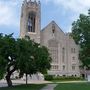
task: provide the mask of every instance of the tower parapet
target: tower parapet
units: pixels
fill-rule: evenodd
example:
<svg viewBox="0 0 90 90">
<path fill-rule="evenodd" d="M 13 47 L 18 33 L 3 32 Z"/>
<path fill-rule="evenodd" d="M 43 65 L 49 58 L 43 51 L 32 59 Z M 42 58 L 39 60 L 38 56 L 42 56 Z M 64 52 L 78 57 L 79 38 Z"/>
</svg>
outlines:
<svg viewBox="0 0 90 90">
<path fill-rule="evenodd" d="M 41 4 L 40 1 L 34 0 L 24 0 L 22 4 L 25 5 L 26 5 L 26 4 L 30 6 L 34 5 L 39 6 Z"/>
</svg>

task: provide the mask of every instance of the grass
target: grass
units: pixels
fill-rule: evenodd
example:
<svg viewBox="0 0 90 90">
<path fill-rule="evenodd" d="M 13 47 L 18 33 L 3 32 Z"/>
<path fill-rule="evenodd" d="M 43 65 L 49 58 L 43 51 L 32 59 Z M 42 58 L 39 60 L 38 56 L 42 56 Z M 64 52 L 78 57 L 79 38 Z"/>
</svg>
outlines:
<svg viewBox="0 0 90 90">
<path fill-rule="evenodd" d="M 55 88 L 54 90 L 90 90 L 90 83 L 58 83 L 58 84 Z M 32 84 L 28 85 L 21 85 L 10 87 L 6 87 L 0 88 L 0 90 L 39 90 L 45 86 L 47 85 L 44 84 Z"/>
<path fill-rule="evenodd" d="M 64 84 L 60 83 L 55 87 L 55 89 L 53 90 L 90 90 L 90 83 L 62 83 Z"/>
<path fill-rule="evenodd" d="M 84 80 L 52 80 L 50 81 L 54 83 L 61 82 L 72 81 L 86 81 Z"/>
<path fill-rule="evenodd" d="M 29 84 L 31 85 L 21 85 L 10 87 L 4 87 L 0 88 L 0 90 L 39 90 L 45 86 L 45 84 L 36 84 L 38 85 L 34 84 Z"/>
</svg>

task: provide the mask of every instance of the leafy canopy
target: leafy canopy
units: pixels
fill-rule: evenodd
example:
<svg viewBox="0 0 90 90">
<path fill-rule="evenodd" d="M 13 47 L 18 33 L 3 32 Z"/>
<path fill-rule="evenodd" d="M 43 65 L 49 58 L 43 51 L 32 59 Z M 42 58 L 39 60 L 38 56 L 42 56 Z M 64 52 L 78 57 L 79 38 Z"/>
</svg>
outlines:
<svg viewBox="0 0 90 90">
<path fill-rule="evenodd" d="M 46 47 L 39 45 L 41 44 L 36 43 L 28 38 L 29 39 L 17 39 L 13 38 L 13 35 L 12 37 L 13 34 L 3 36 L 4 35 L 0 34 L 0 79 L 2 79 L 5 75 L 6 77 L 6 81 L 7 79 L 8 86 L 12 86 L 12 83 L 10 78 L 13 72 L 15 71 L 19 71 L 20 77 L 22 77 L 24 73 L 31 75 L 32 74 L 39 72 L 44 73 L 48 71 L 46 70 L 50 69 L 50 66 L 51 58 L 48 52 L 48 49 Z"/>
<path fill-rule="evenodd" d="M 87 67 L 88 70 L 90 67 L 90 11 L 88 11 L 88 15 L 80 14 L 79 19 L 76 20 L 78 21 L 74 21 L 72 25 L 72 31 L 71 35 L 75 41 L 77 45 L 78 43 L 80 46 L 80 53 L 79 57 L 82 62 L 82 65 Z"/>
</svg>

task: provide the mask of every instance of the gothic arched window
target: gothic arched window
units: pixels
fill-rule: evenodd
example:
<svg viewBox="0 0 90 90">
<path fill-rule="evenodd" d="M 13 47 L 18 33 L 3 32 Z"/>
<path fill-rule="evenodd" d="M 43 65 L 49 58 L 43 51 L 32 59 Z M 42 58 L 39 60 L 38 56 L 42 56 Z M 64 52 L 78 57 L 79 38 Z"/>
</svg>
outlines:
<svg viewBox="0 0 90 90">
<path fill-rule="evenodd" d="M 52 59 L 52 63 L 58 63 L 58 42 L 57 41 L 52 39 L 53 40 L 49 40 L 48 43 L 49 51 L 51 55 Z"/>
<path fill-rule="evenodd" d="M 27 24 L 28 28 L 28 32 L 35 32 L 35 22 L 36 14 L 34 12 L 30 12 L 28 16 L 28 20 Z"/>
<path fill-rule="evenodd" d="M 52 60 L 52 64 L 58 64 L 58 42 L 54 39 L 52 39 L 48 41 L 48 44 L 49 52 L 51 56 Z M 52 65 L 51 68 L 53 70 L 58 70 L 58 65 Z"/>
</svg>

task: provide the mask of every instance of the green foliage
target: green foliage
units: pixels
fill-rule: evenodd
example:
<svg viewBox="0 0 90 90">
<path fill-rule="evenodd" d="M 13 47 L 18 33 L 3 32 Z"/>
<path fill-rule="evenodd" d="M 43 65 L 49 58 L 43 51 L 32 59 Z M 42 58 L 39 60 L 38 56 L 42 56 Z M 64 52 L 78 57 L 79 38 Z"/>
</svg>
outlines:
<svg viewBox="0 0 90 90">
<path fill-rule="evenodd" d="M 53 78 L 53 80 L 60 81 L 68 81 L 79 80 L 83 80 L 83 78 L 82 77 L 70 76 L 57 76 Z"/>
<path fill-rule="evenodd" d="M 46 47 L 42 46 L 40 46 L 40 44 L 34 42 L 28 39 L 28 40 L 23 39 L 19 39 L 18 38 L 17 43 L 19 50 L 18 48 L 19 52 L 18 50 L 19 54 L 18 52 L 18 59 L 17 57 L 18 61 L 17 65 L 18 63 L 18 67 L 20 70 L 20 76 L 23 76 L 24 73 L 32 75 L 30 74 L 33 74 L 38 72 L 45 73 L 49 68 L 50 70 L 50 65 L 51 59 L 49 55 L 48 50 Z"/>
<path fill-rule="evenodd" d="M 24 73 L 32 75 L 30 74 L 33 74 L 37 72 L 36 63 L 33 56 L 33 49 L 34 51 L 33 42 L 30 40 L 28 41 L 24 39 L 18 39 L 17 41 L 18 51 L 18 55 L 17 59 L 18 61 L 17 65 L 20 70 L 20 76 L 23 76 Z"/>
<path fill-rule="evenodd" d="M 60 76 L 48 75 L 44 75 L 45 80 L 56 81 L 68 81 L 79 80 L 83 80 L 83 78 L 82 77 L 72 76 Z"/>
<path fill-rule="evenodd" d="M 0 69 L 0 75 L 2 79 L 5 75 L 6 73 L 6 79 L 8 83 L 8 86 L 12 86 L 12 83 L 10 79 L 11 74 L 16 70 L 17 70 L 16 61 L 17 54 L 16 45 L 16 41 L 12 36 L 12 34 L 3 36 L 4 35 L 0 34 L 0 58 L 1 56 L 0 62 L 0 66 L 1 64 Z M 12 69 L 10 68 L 13 67 Z"/>
<path fill-rule="evenodd" d="M 80 56 L 79 57 L 83 64 L 83 66 L 87 66 L 85 67 L 90 68 L 90 14 L 87 15 L 81 14 L 80 15 L 78 20 L 73 22 L 72 27 L 72 31 L 71 35 L 75 41 L 77 45 L 78 43 L 80 46 Z M 90 11 L 88 12 L 90 13 Z"/>
<path fill-rule="evenodd" d="M 50 66 L 51 58 L 50 56 L 47 48 L 43 46 L 38 45 L 38 48 L 34 48 L 36 49 L 34 53 L 34 57 L 36 61 L 36 67 L 38 70 L 38 72 L 46 73 L 47 69 L 46 71 L 46 67 L 48 69 L 50 69 L 51 65 Z M 42 67 L 42 68 L 41 69 L 41 67 Z"/>
<path fill-rule="evenodd" d="M 1 55 L 0 56 L 0 78 L 1 80 L 4 76 L 4 75 L 6 72 L 5 68 L 6 64 L 5 60 L 3 59 Z"/>
<path fill-rule="evenodd" d="M 52 75 L 44 75 L 45 80 L 53 80 L 54 78 L 54 76 Z"/>
<path fill-rule="evenodd" d="M 34 74 L 38 72 L 45 73 L 46 73 L 49 68 L 50 70 L 50 66 L 51 58 L 48 52 L 48 49 L 46 47 L 39 45 L 41 44 L 36 43 L 28 38 L 29 39 L 17 39 L 13 38 L 12 34 L 3 36 L 3 34 L 0 34 L 0 79 L 3 78 L 3 77 L 6 73 L 6 79 L 8 83 L 9 87 L 10 85 L 11 87 L 12 83 L 10 79 L 10 77 L 14 71 L 18 70 L 20 73 L 20 77 L 22 77 L 25 72 L 26 76 L 28 73 L 29 75 Z"/>
</svg>

